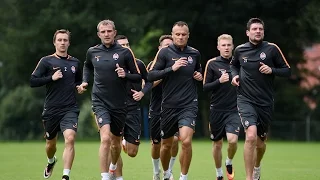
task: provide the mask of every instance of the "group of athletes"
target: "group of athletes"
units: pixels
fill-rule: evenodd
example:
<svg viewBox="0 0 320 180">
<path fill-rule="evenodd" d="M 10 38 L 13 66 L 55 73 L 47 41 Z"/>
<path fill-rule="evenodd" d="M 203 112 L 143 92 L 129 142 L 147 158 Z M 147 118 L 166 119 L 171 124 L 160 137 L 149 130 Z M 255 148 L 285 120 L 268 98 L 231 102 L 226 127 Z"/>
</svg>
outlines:
<svg viewBox="0 0 320 180">
<path fill-rule="evenodd" d="M 101 176 L 101 180 L 123 180 L 122 173 L 123 163 L 120 154 L 122 149 L 129 157 L 136 157 L 139 148 L 141 129 L 141 116 L 140 101 L 146 93 L 151 92 L 149 112 L 150 137 L 152 144 L 151 153 L 153 168 L 153 180 L 160 180 L 161 173 L 163 180 L 174 180 L 172 170 L 178 151 L 178 142 L 181 142 L 180 163 L 181 171 L 179 180 L 187 180 L 192 157 L 192 139 L 197 121 L 198 107 L 197 82 L 203 82 L 203 90 L 211 92 L 209 125 L 210 133 L 210 138 L 213 142 L 213 157 L 216 168 L 216 180 L 223 180 L 224 176 L 222 168 L 222 146 L 224 136 L 228 142 L 227 157 L 225 161 L 226 174 L 227 180 L 233 180 L 235 175 L 232 160 L 237 150 L 238 137 L 241 123 L 245 130 L 244 158 L 246 175 L 246 180 L 260 180 L 260 164 L 266 149 L 265 142 L 273 114 L 273 83 L 275 76 L 289 77 L 291 73 L 290 68 L 278 45 L 264 41 L 264 22 L 258 18 L 251 18 L 247 23 L 246 34 L 250 40 L 234 49 L 232 36 L 225 34 L 220 35 L 217 40 L 217 47 L 221 56 L 208 60 L 204 72 L 200 66 L 201 56 L 198 50 L 187 45 L 188 39 L 190 34 L 188 24 L 182 21 L 178 21 L 173 25 L 171 35 L 162 35 L 159 39 L 159 49 L 153 61 L 146 66 L 143 62 L 135 57 L 130 47 L 128 38 L 122 35 L 118 35 L 113 20 L 103 20 L 97 24 L 97 34 L 101 41 L 99 45 L 89 48 L 82 68 L 81 62 L 67 53 L 70 42 L 70 31 L 62 29 L 54 32 L 53 41 L 56 50 L 54 54 L 41 58 L 31 76 L 30 81 L 31 87 L 46 86 L 46 95 L 42 117 L 46 141 L 46 152 L 48 161 L 43 174 L 44 178 L 50 177 L 57 162 L 56 153 L 57 134 L 60 130 L 63 134 L 65 145 L 63 153 L 63 168 L 62 180 L 69 180 L 70 172 L 75 154 L 74 146 L 78 123 L 79 108 L 77 104 L 76 93 L 82 94 L 87 90 L 88 84 L 92 83 L 92 108 L 99 131 L 100 139 L 99 155 Z M 163 174 L 160 169 L 160 160 L 162 167 Z"/>
</svg>

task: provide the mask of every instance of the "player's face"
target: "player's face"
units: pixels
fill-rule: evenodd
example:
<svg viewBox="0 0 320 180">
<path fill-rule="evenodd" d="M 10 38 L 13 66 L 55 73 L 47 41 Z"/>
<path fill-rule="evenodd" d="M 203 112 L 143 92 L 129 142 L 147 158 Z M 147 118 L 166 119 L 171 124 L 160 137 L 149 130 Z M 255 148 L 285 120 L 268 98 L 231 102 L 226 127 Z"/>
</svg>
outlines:
<svg viewBox="0 0 320 180">
<path fill-rule="evenodd" d="M 173 42 L 171 39 L 164 39 L 161 43 L 159 47 L 159 49 L 160 49 L 167 46 L 171 45 Z"/>
<path fill-rule="evenodd" d="M 130 48 L 129 42 L 128 39 L 121 39 L 117 40 L 117 43 L 121 45 L 122 46 Z"/>
<path fill-rule="evenodd" d="M 103 44 L 108 46 L 109 45 L 113 44 L 115 36 L 116 36 L 116 31 L 113 27 L 112 25 L 108 24 L 106 25 L 100 25 L 99 27 L 98 36 L 101 40 L 101 41 Z"/>
<path fill-rule="evenodd" d="M 70 45 L 69 38 L 68 34 L 64 33 L 58 33 L 56 36 L 55 40 L 54 45 L 56 49 L 56 51 L 63 53 L 67 52 L 69 45 Z"/>
<path fill-rule="evenodd" d="M 177 25 L 172 28 L 172 33 L 173 43 L 178 46 L 181 47 L 183 47 L 187 45 L 187 43 L 189 36 L 189 30 L 187 26 L 177 26 Z"/>
<path fill-rule="evenodd" d="M 263 41 L 264 37 L 264 28 L 262 24 L 260 23 L 253 23 L 252 25 L 251 23 L 250 29 L 246 31 L 247 36 L 249 37 L 249 41 L 253 43 L 258 43 L 262 41 Z"/>
<path fill-rule="evenodd" d="M 232 56 L 233 44 L 232 40 L 228 39 L 220 39 L 218 43 L 217 49 L 220 51 L 220 55 L 225 58 L 230 58 Z"/>
</svg>

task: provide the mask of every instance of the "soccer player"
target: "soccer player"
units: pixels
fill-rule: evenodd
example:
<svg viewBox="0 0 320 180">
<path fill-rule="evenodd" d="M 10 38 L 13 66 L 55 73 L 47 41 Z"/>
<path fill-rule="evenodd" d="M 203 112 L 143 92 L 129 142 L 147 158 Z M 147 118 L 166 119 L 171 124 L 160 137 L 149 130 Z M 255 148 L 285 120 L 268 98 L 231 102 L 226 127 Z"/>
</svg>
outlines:
<svg viewBox="0 0 320 180">
<path fill-rule="evenodd" d="M 143 81 L 134 82 L 128 81 L 127 84 L 127 114 L 124 127 L 123 138 L 122 143 L 124 151 L 131 157 L 135 157 L 137 155 L 140 142 L 141 128 L 141 114 L 140 101 L 145 94 L 150 91 L 152 87 L 152 83 L 148 82 L 147 77 L 147 71 L 144 63 L 140 59 L 136 59 L 137 64 Z M 115 37 L 115 41 L 122 46 L 130 48 L 129 41 L 127 37 L 123 35 L 118 35 Z M 116 180 L 123 180 L 122 175 L 122 167 L 124 166 L 120 155 L 118 162 L 118 167 L 116 170 Z M 142 84 L 144 84 L 143 86 L 142 88 Z"/>
<path fill-rule="evenodd" d="M 86 60 L 84 64 L 83 77 L 83 82 L 79 88 L 79 92 L 81 93 L 85 91 L 89 81 L 91 72 L 93 72 L 94 78 L 92 93 L 92 105 L 94 113 L 96 117 L 97 123 L 100 128 L 100 136 L 101 142 L 99 151 L 100 165 L 102 180 L 109 180 L 115 177 L 115 171 L 117 167 L 117 163 L 121 150 L 121 146 L 120 144 L 123 133 L 127 112 L 127 93 L 126 89 L 127 81 L 131 81 L 138 82 L 142 80 L 132 51 L 128 48 L 122 46 L 115 42 L 116 30 L 114 22 L 110 20 L 102 20 L 97 26 L 97 35 L 101 40 L 102 44 L 89 48 L 87 52 Z M 108 169 L 108 157 L 110 152 L 111 154 L 111 162 Z"/>
<path fill-rule="evenodd" d="M 76 134 L 78 126 L 78 120 L 79 110 L 76 99 L 76 86 L 82 83 L 82 74 L 79 60 L 67 54 L 67 52 L 70 45 L 70 31 L 62 29 L 55 32 L 53 38 L 53 43 L 55 47 L 55 53 L 51 55 L 42 58 L 31 75 L 30 84 L 31 87 L 35 87 L 46 86 L 46 96 L 44 104 L 44 109 L 42 115 L 42 119 L 45 132 L 46 144 L 46 151 L 48 162 L 43 175 L 45 179 L 51 177 L 55 164 L 56 166 L 57 159 L 55 155 L 58 132 L 61 131 L 63 134 L 65 145 L 63 156 L 63 162 L 64 166 L 62 180 L 69 180 L 69 177 L 75 155 L 75 150 L 74 146 Z"/>
<path fill-rule="evenodd" d="M 272 119 L 274 102 L 274 92 L 273 85 L 275 76 L 289 77 L 291 73 L 290 67 L 279 47 L 275 44 L 264 41 L 264 22 L 258 18 L 251 18 L 247 23 L 247 27 L 246 34 L 249 38 L 249 42 L 238 46 L 234 52 L 234 58 L 231 66 L 233 79 L 232 80 L 232 84 L 238 87 L 238 95 L 237 104 L 242 124 L 244 127 L 246 132 L 246 136 L 244 148 L 244 157 L 247 180 L 256 180 L 260 179 L 260 163 L 266 150 L 266 146 L 265 142 Z"/>
<path fill-rule="evenodd" d="M 199 51 L 187 45 L 187 43 L 189 36 L 189 29 L 187 23 L 180 21 L 174 24 L 172 30 L 173 44 L 159 50 L 151 67 L 148 77 L 150 81 L 154 81 L 162 79 L 162 85 L 163 91 L 162 95 L 161 126 L 161 144 L 160 157 L 164 173 L 164 180 L 168 180 L 171 175 L 169 168 L 169 163 L 171 155 L 170 151 L 172 146 L 173 138 L 174 134 L 179 130 L 179 136 L 182 143 L 180 158 L 181 171 L 180 180 L 186 180 L 192 156 L 192 139 L 196 122 L 198 109 L 198 101 L 196 81 L 202 81 L 201 67 L 200 62 L 201 57 Z"/>
<path fill-rule="evenodd" d="M 149 122 L 150 136 L 152 144 L 151 153 L 153 165 L 153 180 L 160 180 L 160 144 L 161 140 L 160 131 L 160 114 L 161 110 L 162 92 L 162 85 L 161 81 L 163 80 L 158 80 L 158 81 L 154 83 L 154 85 L 152 89 L 150 101 L 149 116 Z M 174 180 L 173 176 L 172 171 L 176 157 L 178 153 L 178 147 L 179 149 L 178 143 L 179 139 L 178 138 L 178 133 L 176 133 L 174 137 L 173 142 L 171 149 L 171 157 L 169 165 L 169 170 L 171 173 L 170 180 Z M 164 47 L 166 47 L 172 44 L 173 40 L 171 35 L 162 35 L 159 39 L 159 44 L 158 48 L 159 50 Z M 151 61 L 148 65 L 147 69 L 150 70 L 151 65 L 153 61 Z"/>
<path fill-rule="evenodd" d="M 223 137 L 226 136 L 228 143 L 228 150 L 226 162 L 225 161 L 227 178 L 230 180 L 234 180 L 234 170 L 232 165 L 232 161 L 237 149 L 237 144 L 240 127 L 240 118 L 237 109 L 237 98 L 236 89 L 230 84 L 231 78 L 230 62 L 232 58 L 233 42 L 233 37 L 227 34 L 223 34 L 218 37 L 217 44 L 218 44 L 217 48 L 221 55 L 208 61 L 205 69 L 203 85 L 203 90 L 212 92 L 210 104 L 209 130 L 211 134 L 210 137 L 213 142 L 213 158 L 215 163 L 216 169 L 217 180 L 223 180 L 222 159 L 222 153 Z"/>
</svg>

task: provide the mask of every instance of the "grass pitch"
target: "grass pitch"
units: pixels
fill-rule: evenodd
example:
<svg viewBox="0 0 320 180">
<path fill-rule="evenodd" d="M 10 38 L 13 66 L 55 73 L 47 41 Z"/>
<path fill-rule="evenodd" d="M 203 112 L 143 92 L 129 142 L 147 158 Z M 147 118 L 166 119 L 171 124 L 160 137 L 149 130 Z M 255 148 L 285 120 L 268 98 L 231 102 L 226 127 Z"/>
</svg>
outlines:
<svg viewBox="0 0 320 180">
<path fill-rule="evenodd" d="M 320 143 L 279 142 L 273 142 L 271 141 L 267 143 L 267 150 L 262 163 L 262 180 L 295 180 L 308 179 L 315 180 L 320 179 L 320 174 L 319 170 L 320 160 L 319 154 L 320 150 Z M 43 180 L 43 170 L 46 163 L 46 158 L 44 149 L 45 141 L 40 142 L 26 142 L 22 143 L 12 142 L 0 142 L 0 170 L 1 174 L 0 179 L 7 180 L 16 180 L 20 179 L 27 180 Z M 76 142 L 76 155 L 70 178 L 72 180 L 101 180 L 98 163 L 98 153 L 99 141 L 93 141 L 91 142 Z M 193 156 L 188 178 L 191 180 L 211 180 L 215 179 L 215 170 L 212 155 L 212 146 L 210 140 L 195 140 L 193 143 Z M 148 140 L 141 143 L 137 157 L 133 158 L 128 157 L 126 154 L 122 153 L 124 164 L 124 180 L 152 180 L 152 165 L 150 153 L 150 144 Z M 238 150 L 233 162 L 235 169 L 235 180 L 245 180 L 245 174 L 243 156 L 243 142 L 238 143 Z M 63 167 L 62 166 L 62 157 L 63 143 L 59 143 L 58 146 L 57 156 L 59 160 L 54 170 L 51 180 L 57 180 L 61 179 Z M 179 162 L 177 158 L 174 169 L 174 175 L 176 180 L 178 180 L 180 171 Z M 223 149 L 223 161 L 225 161 L 227 144 L 225 143 Z M 225 168 L 223 170 L 225 174 Z"/>
</svg>

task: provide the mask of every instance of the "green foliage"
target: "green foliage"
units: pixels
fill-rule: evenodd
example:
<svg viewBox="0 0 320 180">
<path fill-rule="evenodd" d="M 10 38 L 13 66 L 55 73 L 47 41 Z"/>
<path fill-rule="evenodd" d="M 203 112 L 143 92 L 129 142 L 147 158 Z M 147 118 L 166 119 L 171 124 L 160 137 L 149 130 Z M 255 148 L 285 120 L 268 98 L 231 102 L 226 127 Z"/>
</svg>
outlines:
<svg viewBox="0 0 320 180">
<path fill-rule="evenodd" d="M 89 99 L 85 99 L 87 100 L 84 100 L 80 110 L 79 121 L 79 127 L 77 133 L 77 137 L 81 139 L 90 139 L 94 138 L 99 137 L 97 126 L 94 116 L 92 112 L 91 105 L 91 100 Z"/>
<path fill-rule="evenodd" d="M 43 133 L 43 128 L 41 120 L 41 116 L 43 101 L 36 97 L 38 93 L 27 86 L 20 86 L 9 92 L 2 100 L 0 104 L 0 139 L 16 139 L 21 140 L 30 139 L 41 138 L 41 133 Z"/>
</svg>

